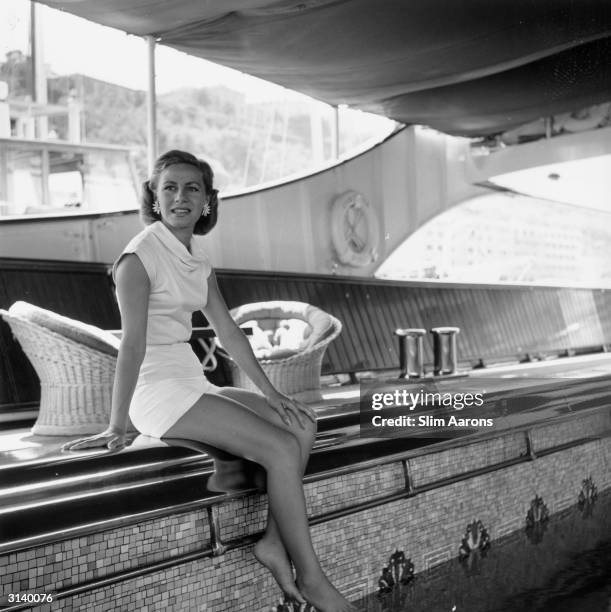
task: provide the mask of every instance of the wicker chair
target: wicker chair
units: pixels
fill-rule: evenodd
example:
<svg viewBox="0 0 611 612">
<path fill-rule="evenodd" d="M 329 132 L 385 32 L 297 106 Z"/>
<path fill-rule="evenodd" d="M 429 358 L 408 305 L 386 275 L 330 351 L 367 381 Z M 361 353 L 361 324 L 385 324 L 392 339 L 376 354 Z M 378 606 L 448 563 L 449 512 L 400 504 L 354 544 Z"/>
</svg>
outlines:
<svg viewBox="0 0 611 612">
<path fill-rule="evenodd" d="M 290 321 L 302 321 L 304 334 L 298 346 L 287 348 L 276 346 L 266 349 L 256 346 L 257 334 L 253 334 L 250 339 L 260 364 L 274 386 L 283 393 L 294 394 L 309 390 L 319 389 L 322 360 L 329 343 L 341 333 L 342 325 L 338 319 L 316 307 L 303 302 L 283 301 L 270 301 L 243 305 L 230 311 L 237 324 L 247 327 L 264 327 L 272 322 L 272 331 L 275 328 L 277 334 L 280 322 L 286 322 L 288 328 Z M 231 374 L 232 384 L 238 387 L 254 390 L 259 390 L 230 357 L 222 352 Z"/>
<path fill-rule="evenodd" d="M 23 302 L 16 302 L 8 311 L 0 310 L 0 315 L 8 324 L 37 372 L 41 386 L 40 412 L 31 432 L 38 435 L 58 435 L 62 436 L 99 433 L 109 425 L 112 389 L 119 342 L 113 335 L 100 329 Z M 134 430 L 129 421 L 128 428 Z"/>
</svg>

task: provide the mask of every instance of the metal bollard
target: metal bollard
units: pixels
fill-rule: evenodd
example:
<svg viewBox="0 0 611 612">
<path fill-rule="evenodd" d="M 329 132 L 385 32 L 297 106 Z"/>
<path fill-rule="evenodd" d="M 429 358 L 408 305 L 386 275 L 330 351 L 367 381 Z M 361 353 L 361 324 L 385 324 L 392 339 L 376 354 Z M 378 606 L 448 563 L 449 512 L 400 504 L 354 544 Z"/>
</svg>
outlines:
<svg viewBox="0 0 611 612">
<path fill-rule="evenodd" d="M 426 333 L 426 329 L 416 328 L 408 328 L 404 329 L 396 329 L 394 333 L 399 339 L 400 378 L 422 378 L 424 374 L 423 349 L 423 337 Z"/>
<path fill-rule="evenodd" d="M 434 375 L 448 375 L 457 373 L 457 344 L 456 337 L 460 332 L 460 328 L 456 327 L 438 327 L 430 329 L 433 336 L 434 362 Z"/>
</svg>

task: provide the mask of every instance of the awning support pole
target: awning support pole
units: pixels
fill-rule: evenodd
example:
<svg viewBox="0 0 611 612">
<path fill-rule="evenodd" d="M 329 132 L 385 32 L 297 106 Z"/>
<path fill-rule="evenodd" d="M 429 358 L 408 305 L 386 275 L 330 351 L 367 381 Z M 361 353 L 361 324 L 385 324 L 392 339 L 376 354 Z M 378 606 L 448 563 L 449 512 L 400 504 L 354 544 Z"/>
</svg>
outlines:
<svg viewBox="0 0 611 612">
<path fill-rule="evenodd" d="M 339 159 L 340 149 L 339 112 L 339 106 L 336 105 L 332 107 L 334 112 L 333 117 L 333 123 L 332 146 L 332 157 L 335 159 Z"/>
<path fill-rule="evenodd" d="M 148 167 L 149 175 L 152 174 L 155 161 L 157 157 L 157 115 L 156 92 L 155 69 L 155 56 L 156 42 L 154 36 L 145 36 L 148 49 L 148 85 L 147 108 L 147 141 Z"/>
<path fill-rule="evenodd" d="M 45 113 L 45 107 L 48 103 L 47 94 L 47 80 L 44 62 L 44 52 L 42 43 L 43 39 L 42 24 L 40 5 L 33 1 L 30 8 L 31 50 L 33 77 L 33 100 L 39 106 L 40 114 L 36 113 L 35 126 L 35 137 L 45 140 L 48 139 L 48 117 Z"/>
</svg>

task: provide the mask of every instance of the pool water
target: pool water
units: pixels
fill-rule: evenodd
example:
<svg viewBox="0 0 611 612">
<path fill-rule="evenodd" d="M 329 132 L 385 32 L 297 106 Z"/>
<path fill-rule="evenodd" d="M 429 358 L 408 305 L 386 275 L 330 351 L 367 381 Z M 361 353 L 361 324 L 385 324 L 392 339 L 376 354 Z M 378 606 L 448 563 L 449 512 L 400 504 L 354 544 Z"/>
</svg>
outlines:
<svg viewBox="0 0 611 612">
<path fill-rule="evenodd" d="M 454 559 L 418 574 L 406 584 L 401 584 L 401 570 L 396 564 L 392 571 L 394 577 L 386 587 L 356 603 L 363 610 L 370 612 L 611 612 L 611 494 L 607 492 L 590 503 L 572 507 L 554 516 L 534 530 L 523 530 L 491 542 L 487 550 L 471 552 L 464 560 Z M 409 559 L 409 551 L 404 551 L 405 559 Z"/>
</svg>

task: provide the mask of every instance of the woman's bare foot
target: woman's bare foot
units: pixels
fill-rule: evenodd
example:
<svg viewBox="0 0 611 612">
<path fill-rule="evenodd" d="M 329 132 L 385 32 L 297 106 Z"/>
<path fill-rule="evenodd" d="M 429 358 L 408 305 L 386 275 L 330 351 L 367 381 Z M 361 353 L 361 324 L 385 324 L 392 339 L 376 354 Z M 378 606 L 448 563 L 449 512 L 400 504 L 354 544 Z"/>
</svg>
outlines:
<svg viewBox="0 0 611 612">
<path fill-rule="evenodd" d="M 306 601 L 296 585 L 290 561 L 284 548 L 280 543 L 273 542 L 264 536 L 255 546 L 253 552 L 256 559 L 270 571 L 281 589 L 287 597 L 301 603 L 306 603 Z"/>
<path fill-rule="evenodd" d="M 302 581 L 298 579 L 297 583 L 300 591 L 307 601 L 315 607 L 318 612 L 356 612 L 357 609 L 347 600 L 335 588 L 323 574 L 319 579 L 310 581 Z"/>
</svg>

